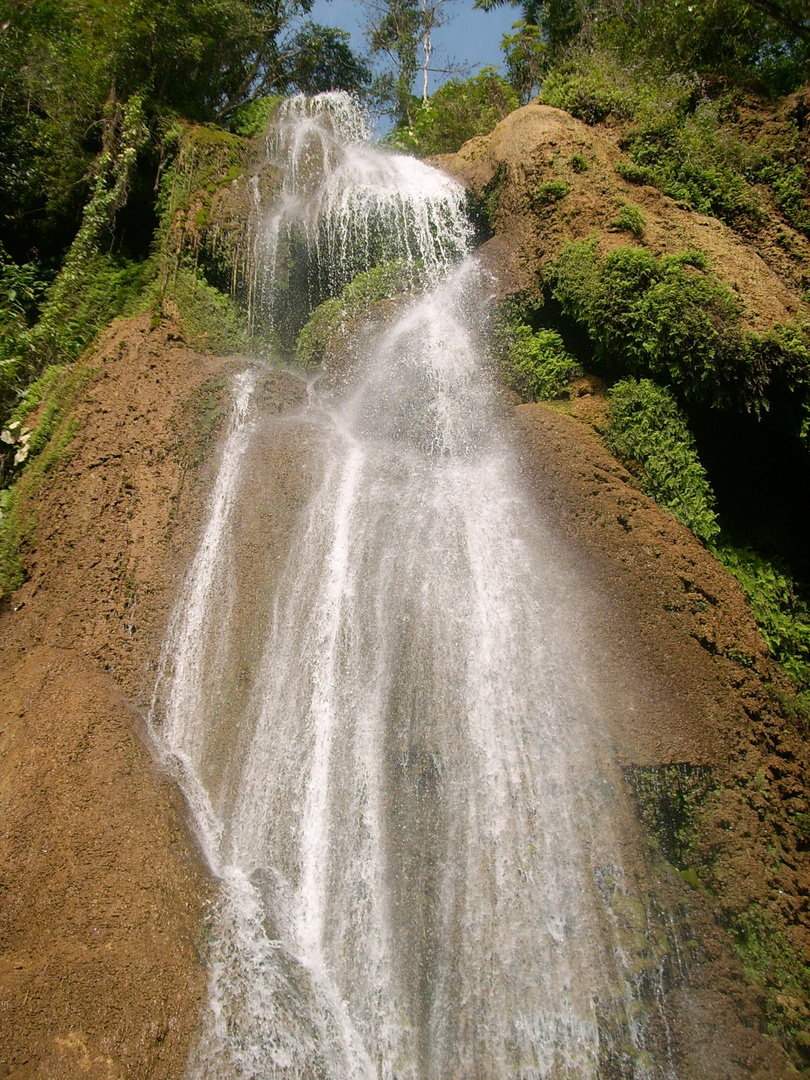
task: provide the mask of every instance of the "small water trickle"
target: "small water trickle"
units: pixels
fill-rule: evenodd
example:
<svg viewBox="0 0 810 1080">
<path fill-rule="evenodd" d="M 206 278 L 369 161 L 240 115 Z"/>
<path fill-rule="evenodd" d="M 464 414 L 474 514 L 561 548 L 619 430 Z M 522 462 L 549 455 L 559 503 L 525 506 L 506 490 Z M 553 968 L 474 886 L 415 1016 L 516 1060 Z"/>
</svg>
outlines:
<svg viewBox="0 0 810 1080">
<path fill-rule="evenodd" d="M 316 386 L 295 420 L 263 416 L 250 370 L 235 383 L 233 413 L 204 533 L 167 636 L 152 714 L 154 737 L 187 794 L 207 858 L 221 885 L 207 944 L 210 1001 L 188 1068 L 196 1080 L 267 1077 L 575 1080 L 602 1077 L 675 1080 L 661 985 L 663 960 L 649 944 L 649 918 L 620 855 L 618 788 L 599 741 L 599 694 L 584 676 L 577 581 L 559 558 L 553 536 L 527 501 L 508 442 L 498 431 L 488 360 L 480 346 L 485 291 L 469 251 L 471 236 L 460 187 L 427 165 L 371 146 L 361 113 L 346 94 L 286 102 L 267 141 L 269 158 L 284 171 L 280 197 L 257 223 L 264 299 L 270 313 L 289 284 L 291 236 L 307 251 L 309 303 L 335 293 L 359 271 L 394 258 L 419 267 L 424 288 L 366 338 L 361 364 L 341 386 Z M 265 504 L 267 447 L 274 438 L 299 447 L 309 470 L 281 560 L 269 558 L 278 505 Z"/>
</svg>

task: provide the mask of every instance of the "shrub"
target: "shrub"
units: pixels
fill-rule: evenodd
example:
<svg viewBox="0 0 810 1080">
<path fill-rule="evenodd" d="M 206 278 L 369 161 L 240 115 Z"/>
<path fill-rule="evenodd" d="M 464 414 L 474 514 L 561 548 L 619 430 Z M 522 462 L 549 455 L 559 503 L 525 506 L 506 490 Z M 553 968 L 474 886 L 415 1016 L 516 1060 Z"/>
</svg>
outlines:
<svg viewBox="0 0 810 1080">
<path fill-rule="evenodd" d="M 181 268 L 172 282 L 167 287 L 166 294 L 177 301 L 180 321 L 186 334 L 196 347 L 203 348 L 222 355 L 237 353 L 245 348 L 249 339 L 245 316 L 230 297 L 208 284 L 202 271 L 193 272 L 188 268 Z"/>
<path fill-rule="evenodd" d="M 756 223 L 761 217 L 760 200 L 751 182 L 758 154 L 737 135 L 732 124 L 724 119 L 722 104 L 702 99 L 694 105 L 691 96 L 679 101 L 676 108 L 662 107 L 663 102 L 649 105 L 639 116 L 636 124 L 623 139 L 623 147 L 630 155 L 633 165 L 617 167 L 617 171 L 631 182 L 652 184 L 668 195 L 704 213 L 711 214 L 734 226 Z"/>
<path fill-rule="evenodd" d="M 230 127 L 233 133 L 245 138 L 255 138 L 265 134 L 269 127 L 278 106 L 284 99 L 280 95 L 272 94 L 240 106 L 232 114 L 230 120 Z"/>
<path fill-rule="evenodd" d="M 506 382 L 520 393 L 524 400 L 550 400 L 560 396 L 567 384 L 582 373 L 578 363 L 567 351 L 559 334 L 555 330 L 544 329 L 534 332 L 526 323 L 519 323 L 507 329 L 507 336 L 510 340 L 503 369 Z"/>
<path fill-rule="evenodd" d="M 610 224 L 611 230 L 629 232 L 638 239 L 642 238 L 646 220 L 640 208 L 632 204 L 625 204 L 620 207 L 618 215 Z"/>
<path fill-rule="evenodd" d="M 0 417 L 4 414 L 16 398 L 22 393 L 29 378 L 35 359 L 32 353 L 30 338 L 30 327 L 36 317 L 46 286 L 42 278 L 42 270 L 34 263 L 19 265 L 9 257 L 0 243 Z"/>
<path fill-rule="evenodd" d="M 543 103 L 563 109 L 589 125 L 601 123 L 611 117 L 618 119 L 630 119 L 635 113 L 638 102 L 638 90 L 632 78 L 609 54 L 580 52 L 576 53 L 548 74 L 544 80 L 540 97 Z"/>
<path fill-rule="evenodd" d="M 551 180 L 541 183 L 530 197 L 533 205 L 536 209 L 545 207 L 559 201 L 567 195 L 571 189 L 570 184 L 562 180 Z"/>
<path fill-rule="evenodd" d="M 698 456 L 694 440 L 670 392 L 647 379 L 637 380 L 630 378 L 618 382 L 609 390 L 610 408 L 610 426 L 606 435 L 607 445 L 618 457 L 641 467 L 640 479 L 644 491 L 702 540 L 709 542 L 717 536 L 719 529 L 713 507 L 714 496 Z"/>
<path fill-rule="evenodd" d="M 715 215 L 735 227 L 756 224 L 761 218 L 760 198 L 753 184 L 758 178 L 772 184 L 779 206 L 792 208 L 798 221 L 806 214 L 800 193 L 807 187 L 796 151 L 779 150 L 770 173 L 760 172 L 761 150 L 740 137 L 733 121 L 734 105 L 732 94 L 710 101 L 704 81 L 696 74 L 669 73 L 660 60 L 643 62 L 637 53 L 634 65 L 623 62 L 614 49 L 578 50 L 546 77 L 542 93 L 542 101 L 562 108 L 590 125 L 610 120 L 632 122 L 620 144 L 630 158 L 617 163 L 616 172 L 630 183 L 655 185 L 666 194 L 702 212 Z"/>
<path fill-rule="evenodd" d="M 768 377 L 759 339 L 742 334 L 739 323 L 744 305 L 735 293 L 708 273 L 704 256 L 694 251 L 657 259 L 645 248 L 620 247 L 611 251 L 599 260 L 594 239 L 569 243 L 562 250 L 548 277 L 555 297 L 565 313 L 585 327 L 595 347 L 595 359 L 617 375 L 650 375 L 675 386 L 684 399 L 754 408 L 763 404 Z"/>
<path fill-rule="evenodd" d="M 810 687 L 810 610 L 797 594 L 795 584 L 787 568 L 778 560 L 770 560 L 745 547 L 737 547 L 725 542 L 716 547 L 717 557 L 742 586 L 769 651 L 801 688 Z"/>
<path fill-rule="evenodd" d="M 654 175 L 652 170 L 646 167 L 642 167 L 631 160 L 623 159 L 619 159 L 615 166 L 615 170 L 619 176 L 630 183 L 641 185 L 652 184 Z"/>
<path fill-rule="evenodd" d="M 141 308 L 141 298 L 145 289 L 155 278 L 157 267 L 155 260 L 136 262 L 104 254 L 95 254 L 87 258 L 73 284 L 61 290 L 58 313 L 46 305 L 42 322 L 34 333 L 34 342 L 43 344 L 55 359 L 61 358 L 74 359 L 93 341 L 101 329 L 115 318 L 134 314 Z"/>
<path fill-rule="evenodd" d="M 71 417 L 72 410 L 91 373 L 79 363 L 50 366 L 39 379 L 29 387 L 26 397 L 12 414 L 10 423 L 21 422 L 37 407 L 41 406 L 39 418 L 28 443 L 29 453 L 18 474 L 3 477 L 3 483 L 9 485 L 0 492 L 0 595 L 5 595 L 19 587 L 25 580 L 23 546 L 34 536 L 36 491 L 42 479 L 63 454 L 75 431 L 75 422 Z"/>
<path fill-rule="evenodd" d="M 581 174 L 589 169 L 589 163 L 584 155 L 577 153 L 571 156 L 570 163 L 574 173 Z"/>
</svg>

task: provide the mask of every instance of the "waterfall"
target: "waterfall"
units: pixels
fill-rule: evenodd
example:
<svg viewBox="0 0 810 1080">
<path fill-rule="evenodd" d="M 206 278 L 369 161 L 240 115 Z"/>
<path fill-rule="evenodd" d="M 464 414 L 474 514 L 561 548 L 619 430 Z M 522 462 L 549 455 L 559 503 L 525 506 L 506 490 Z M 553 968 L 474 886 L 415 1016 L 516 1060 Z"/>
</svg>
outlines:
<svg viewBox="0 0 810 1080">
<path fill-rule="evenodd" d="M 419 283 L 363 337 L 360 361 L 345 378 L 314 380 L 306 406 L 290 417 L 262 410 L 260 364 L 236 378 L 232 413 L 205 529 L 167 636 L 150 722 L 161 753 L 184 789 L 220 893 L 207 928 L 209 1002 L 187 1069 L 192 1078 L 357 1077 L 421 1080 L 520 1078 L 675 1077 L 661 997 L 667 951 L 637 938 L 648 903 L 625 856 L 623 793 L 600 731 L 600 697 L 579 637 L 588 602 L 552 531 L 525 492 L 508 438 L 500 432 L 483 325 L 487 284 L 474 262 L 462 189 L 428 165 L 372 146 L 361 115 L 347 94 L 287 102 L 268 139 L 269 153 L 285 175 L 279 199 L 257 226 L 255 243 L 265 270 L 257 294 L 275 319 L 290 237 L 308 253 L 309 304 L 336 292 L 359 271 L 393 258 L 415 267 Z M 267 478 L 274 445 L 300 449 L 300 496 L 279 555 Z"/>
</svg>

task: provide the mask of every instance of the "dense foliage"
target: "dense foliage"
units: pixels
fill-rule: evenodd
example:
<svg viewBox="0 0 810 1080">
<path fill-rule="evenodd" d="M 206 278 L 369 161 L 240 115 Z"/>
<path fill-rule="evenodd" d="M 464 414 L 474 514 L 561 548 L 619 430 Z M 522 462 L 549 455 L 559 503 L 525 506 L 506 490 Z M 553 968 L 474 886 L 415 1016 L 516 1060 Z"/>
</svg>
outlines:
<svg viewBox="0 0 810 1080">
<path fill-rule="evenodd" d="M 503 370 L 506 381 L 527 401 L 551 400 L 561 395 L 569 383 L 582 372 L 578 362 L 567 350 L 559 333 L 551 329 L 532 330 L 530 326 L 519 320 L 505 328 L 504 336 L 507 340 Z"/>
<path fill-rule="evenodd" d="M 682 401 L 758 412 L 778 405 L 796 437 L 807 438 L 810 418 L 810 359 L 807 330 L 796 325 L 778 329 L 764 338 L 743 327 L 744 305 L 737 294 L 714 277 L 702 253 L 690 251 L 658 259 L 644 247 L 618 247 L 600 257 L 596 238 L 565 245 L 549 275 L 552 292 L 564 312 L 585 329 L 594 347 L 594 361 L 610 375 L 650 376 L 673 387 Z"/>
<path fill-rule="evenodd" d="M 487 134 L 510 112 L 520 104 L 515 90 L 491 68 L 485 68 L 477 75 L 467 80 L 451 79 L 438 89 L 428 101 L 413 109 L 413 118 L 409 127 L 396 130 L 391 141 L 397 148 L 414 151 L 423 155 L 455 152 L 468 140 L 477 135 Z"/>
<path fill-rule="evenodd" d="M 647 379 L 630 379 L 619 380 L 610 389 L 610 425 L 606 439 L 608 446 L 617 456 L 630 464 L 639 466 L 642 488 L 674 517 L 706 542 L 717 537 L 719 530 L 713 506 L 714 498 L 704 470 L 699 460 L 694 440 L 671 393 Z"/>
<path fill-rule="evenodd" d="M 749 548 L 736 547 L 726 542 L 718 545 L 717 555 L 726 567 L 742 584 L 763 637 L 770 651 L 788 672 L 802 691 L 810 690 L 810 609 L 798 594 L 789 569 L 780 560 L 766 558 Z"/>
</svg>

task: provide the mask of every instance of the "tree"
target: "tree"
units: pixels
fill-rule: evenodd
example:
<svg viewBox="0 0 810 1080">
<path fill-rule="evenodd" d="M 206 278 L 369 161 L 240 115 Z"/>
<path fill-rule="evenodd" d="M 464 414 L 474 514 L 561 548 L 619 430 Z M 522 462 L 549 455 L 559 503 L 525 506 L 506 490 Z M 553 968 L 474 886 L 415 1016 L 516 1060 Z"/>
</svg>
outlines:
<svg viewBox="0 0 810 1080">
<path fill-rule="evenodd" d="M 428 101 L 428 81 L 434 49 L 433 32 L 447 21 L 444 8 L 453 0 L 364 0 L 367 16 L 367 32 L 372 55 L 385 58 L 390 68 L 375 79 L 375 97 L 384 110 L 394 117 L 398 127 L 411 127 L 418 103 L 413 91 L 418 71 L 422 72 L 422 103 Z"/>
<path fill-rule="evenodd" d="M 519 95 L 522 104 L 527 104 L 537 90 L 548 62 L 548 50 L 537 25 L 521 21 L 513 25 L 513 34 L 503 36 L 502 45 L 509 82 Z"/>
<path fill-rule="evenodd" d="M 455 152 L 469 139 L 477 135 L 489 133 L 504 116 L 520 105 L 515 90 L 492 68 L 485 68 L 477 75 L 465 81 L 451 79 L 438 88 L 426 103 L 418 106 L 412 127 L 397 134 L 395 144 L 403 149 L 414 150 L 423 155 Z"/>
<path fill-rule="evenodd" d="M 294 17 L 309 10 L 312 0 L 131 0 L 126 4 L 109 4 L 96 0 L 39 0 L 32 4 L 0 2 L 0 188 L 4 195 L 0 209 L 0 242 L 19 264 L 36 257 L 56 266 L 76 233 L 96 174 L 94 162 L 103 149 L 104 117 L 109 102 L 125 104 L 136 94 L 142 102 L 147 124 L 154 137 L 162 116 L 176 112 L 192 120 L 226 122 L 238 106 L 291 83 L 361 84 L 368 74 L 339 36 L 308 24 L 292 42 L 307 51 L 299 57 L 283 55 L 282 36 Z M 142 149 L 139 168 L 146 169 L 154 143 Z M 148 196 L 154 181 L 154 172 L 142 185 Z"/>
<path fill-rule="evenodd" d="M 428 100 L 428 80 L 431 59 L 433 52 L 433 42 L 432 35 L 434 30 L 445 24 L 446 19 L 443 7 L 453 0 L 421 0 L 421 32 L 423 55 L 422 71 L 423 75 L 422 100 L 424 105 Z"/>
<path fill-rule="evenodd" d="M 373 76 L 368 65 L 352 51 L 349 45 L 350 36 L 348 32 L 320 25 L 308 21 L 284 45 L 281 58 L 284 76 L 285 89 L 293 89 L 306 94 L 315 94 L 336 89 L 360 92 L 370 86 Z"/>
<path fill-rule="evenodd" d="M 421 27 L 421 15 L 418 0 L 368 0 L 365 7 L 368 13 L 367 33 L 372 55 L 386 57 L 390 69 L 375 80 L 374 89 L 377 100 L 395 120 L 398 126 L 411 126 L 414 112 L 413 87 L 418 68 L 417 53 Z"/>
<path fill-rule="evenodd" d="M 560 54 L 578 35 L 583 25 L 583 9 L 597 6 L 585 0 L 475 0 L 473 6 L 487 12 L 508 3 L 521 9 L 522 15 L 520 22 L 525 28 L 537 27 L 540 38 L 545 47 L 548 62 L 553 62 Z"/>
<path fill-rule="evenodd" d="M 775 22 L 786 29 L 793 35 L 806 43 L 810 42 L 810 4 L 805 0 L 753 0 L 753 6 L 759 9 Z"/>
</svg>

